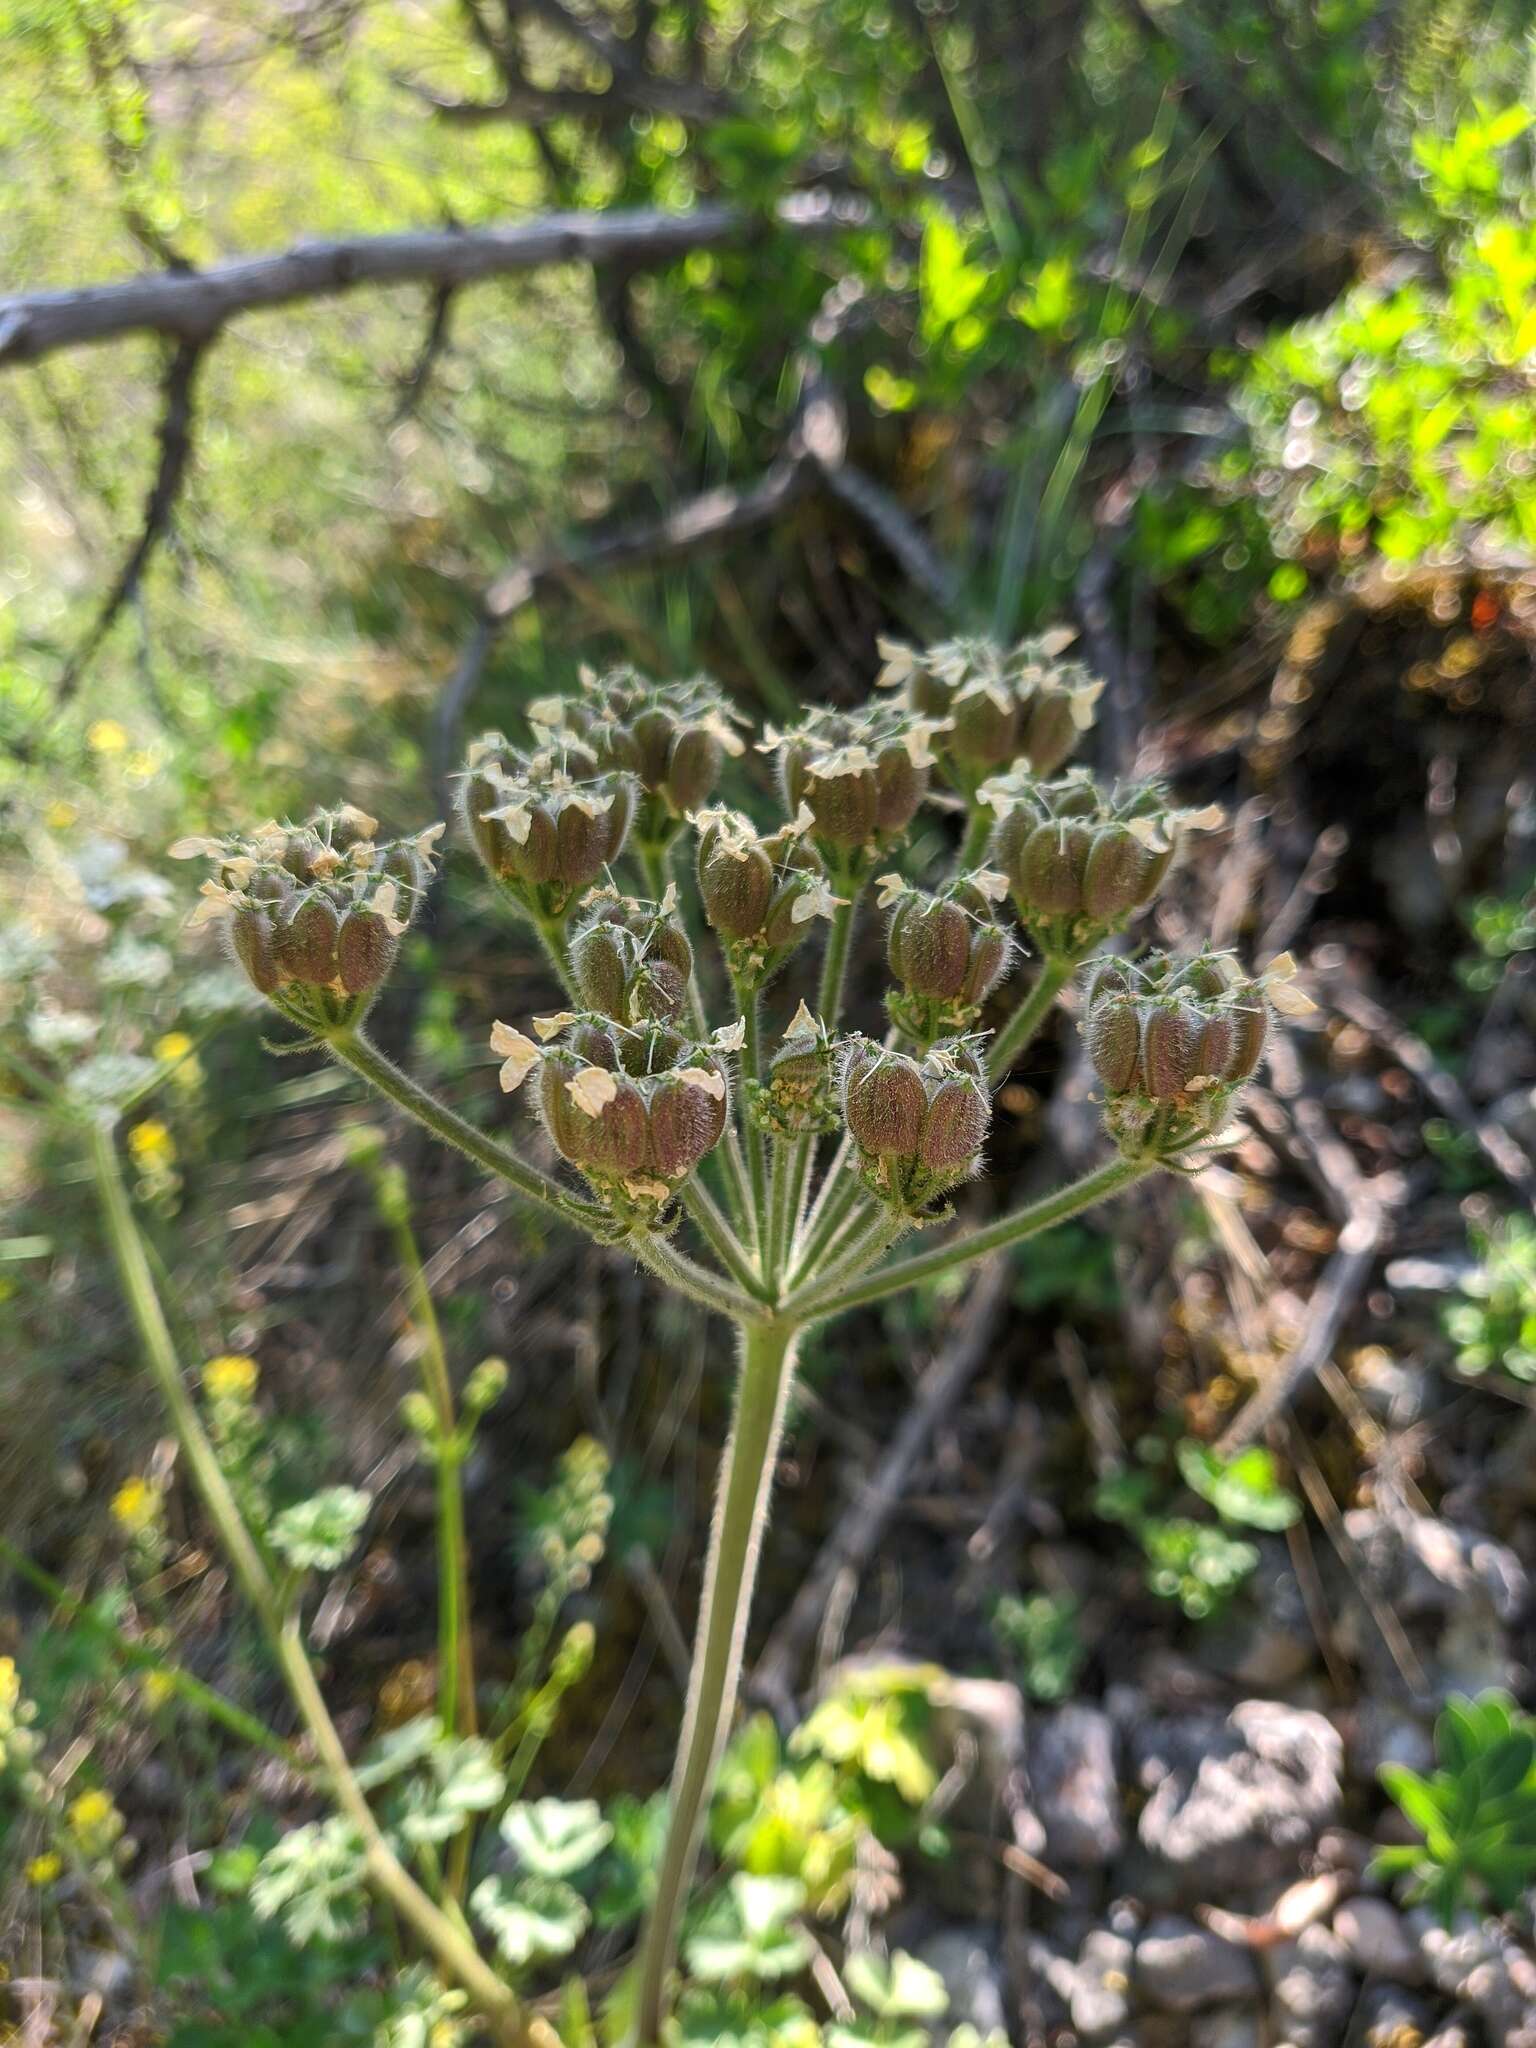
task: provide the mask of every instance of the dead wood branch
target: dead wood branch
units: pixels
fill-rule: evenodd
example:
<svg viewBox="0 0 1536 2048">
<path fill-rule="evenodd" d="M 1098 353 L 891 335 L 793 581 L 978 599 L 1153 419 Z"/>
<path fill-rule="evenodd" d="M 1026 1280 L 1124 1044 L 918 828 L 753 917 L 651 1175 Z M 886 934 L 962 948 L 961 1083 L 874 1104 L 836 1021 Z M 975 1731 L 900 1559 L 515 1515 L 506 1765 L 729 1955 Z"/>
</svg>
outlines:
<svg viewBox="0 0 1536 2048">
<path fill-rule="evenodd" d="M 159 332 L 184 341 L 207 342 L 231 319 L 243 313 L 341 294 L 361 287 L 416 283 L 451 287 L 567 262 L 637 266 L 668 262 L 693 250 L 746 240 L 767 223 L 737 207 L 709 204 L 676 216 L 649 209 L 554 213 L 516 224 L 465 230 L 425 230 L 297 244 L 284 253 L 242 259 L 200 271 L 167 271 L 116 284 L 0 296 L 0 367 L 32 362 L 58 349 L 103 342 L 134 332 Z M 827 231 L 857 220 L 860 208 L 822 191 L 792 194 L 777 208 L 777 226 L 799 232 Z"/>
</svg>

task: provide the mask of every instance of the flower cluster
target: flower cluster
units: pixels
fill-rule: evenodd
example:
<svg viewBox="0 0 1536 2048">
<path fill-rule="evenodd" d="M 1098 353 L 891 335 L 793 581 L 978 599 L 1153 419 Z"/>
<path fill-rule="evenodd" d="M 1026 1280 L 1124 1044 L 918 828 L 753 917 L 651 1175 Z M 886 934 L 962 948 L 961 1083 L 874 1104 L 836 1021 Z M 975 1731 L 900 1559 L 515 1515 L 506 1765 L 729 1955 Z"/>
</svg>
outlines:
<svg viewBox="0 0 1536 2048">
<path fill-rule="evenodd" d="M 720 807 L 695 813 L 693 822 L 698 832 L 697 878 L 705 917 L 722 944 L 733 983 L 751 991 L 770 980 L 809 933 L 816 917 L 829 918 L 839 905 L 826 879 L 822 860 L 805 838 L 813 820 L 808 806 L 802 806 L 798 818 L 763 836 L 745 814 Z"/>
<path fill-rule="evenodd" d="M 895 1028 L 923 1048 L 940 1038 L 966 1034 L 977 1023 L 984 1003 L 1008 973 L 1015 948 L 1012 936 L 996 917 L 996 906 L 1008 897 L 1007 879 L 985 868 L 961 874 L 934 891 L 918 890 L 895 873 L 878 877 L 880 907 L 891 909 L 886 956 L 898 986 L 886 995 L 887 1010 Z"/>
<path fill-rule="evenodd" d="M 776 1138 L 793 1139 L 837 1130 L 841 1118 L 837 1086 L 842 1047 L 821 1019 L 813 1016 L 803 1000 L 786 1028 L 781 1043 L 768 1062 L 761 1083 L 749 1084 L 750 1112 L 759 1129 Z"/>
<path fill-rule="evenodd" d="M 570 958 L 577 991 L 587 1007 L 623 1025 L 675 1021 L 686 1007 L 693 970 L 693 949 L 677 913 L 676 886 L 670 886 L 660 904 L 623 896 L 611 886 L 594 890 L 586 901 L 587 913 L 571 941 Z"/>
<path fill-rule="evenodd" d="M 500 1086 L 510 1093 L 536 1072 L 536 1101 L 546 1132 L 561 1157 L 581 1171 L 599 1197 L 619 1215 L 655 1222 L 681 1184 L 724 1134 L 730 1088 L 722 1054 L 739 1048 L 743 1027 L 718 1031 L 708 1045 L 691 1042 L 661 1023 L 630 1028 L 598 1013 L 562 1012 L 532 1019 L 537 1040 L 499 1021 L 492 1029 L 491 1046 L 501 1059 Z"/>
<path fill-rule="evenodd" d="M 878 682 L 885 687 L 902 688 L 913 711 L 932 720 L 943 736 L 938 749 L 948 778 L 970 798 L 986 775 L 1018 761 L 1038 775 L 1051 775 L 1068 759 L 1091 726 L 1103 684 L 1081 663 L 1057 658 L 1071 637 L 1058 631 L 1027 639 L 1008 651 L 986 637 L 957 638 L 922 651 L 887 639 L 879 644 L 884 663 Z"/>
<path fill-rule="evenodd" d="M 544 925 L 561 925 L 584 893 L 602 877 L 624 848 L 635 812 L 638 786 L 632 774 L 600 770 L 595 753 L 579 743 L 556 734 L 548 745 L 529 750 L 516 749 L 499 733 L 487 732 L 470 747 L 461 784 L 461 805 L 467 834 L 487 869 L 531 918 Z"/>
<path fill-rule="evenodd" d="M 941 723 L 892 704 L 875 704 L 853 714 L 818 708 L 787 734 L 767 727 L 758 751 L 777 756 L 781 792 L 790 817 L 807 832 L 835 882 L 862 879 L 870 860 L 905 834 L 928 791 L 934 761 L 933 739 Z"/>
<path fill-rule="evenodd" d="M 1172 866 L 1184 833 L 1218 827 L 1224 815 L 1216 805 L 1196 811 L 1177 808 L 1160 783 L 1133 783 L 1104 791 L 1080 768 L 1057 780 L 1044 780 L 1029 770 L 1017 770 L 982 784 L 977 800 L 997 819 L 989 847 L 989 862 L 1004 875 L 1021 920 L 1046 956 L 1078 959 L 1116 932 L 1153 899 Z"/>
<path fill-rule="evenodd" d="M 990 1093 L 978 1048 L 971 1040 L 957 1039 L 938 1044 L 917 1059 L 856 1035 L 846 1044 L 841 1071 L 842 1110 L 866 1186 L 886 1205 L 907 1215 L 920 1215 L 948 1191 L 977 1172 L 991 1117 Z"/>
<path fill-rule="evenodd" d="M 590 757 L 597 770 L 632 774 L 641 790 L 634 826 L 637 843 L 656 852 L 664 851 L 686 818 L 703 806 L 715 790 L 726 757 L 739 757 L 745 749 L 730 707 L 719 687 L 705 676 L 658 684 L 628 666 L 600 674 L 583 668 L 581 696 L 542 698 L 529 707 L 529 719 L 553 747 L 563 745 Z"/>
<path fill-rule="evenodd" d="M 1087 975 L 1082 1029 L 1090 1059 L 1106 1095 L 1106 1126 L 1127 1155 L 1171 1153 L 1224 1132 L 1236 1095 L 1258 1067 L 1268 1031 L 1271 1007 L 1293 1015 L 1311 1010 L 1310 1000 L 1290 985 L 1295 966 L 1288 955 L 1278 956 L 1264 976 L 1249 977 L 1230 953 L 1205 952 L 1183 963 L 1161 953 L 1136 962 L 1113 959 L 1093 964 Z"/>
<path fill-rule="evenodd" d="M 400 940 L 419 910 L 434 872 L 435 846 L 444 829 L 440 823 L 413 837 L 380 843 L 376 821 L 350 804 L 317 813 L 301 825 L 268 821 L 246 839 L 184 838 L 170 849 L 173 858 L 207 857 L 214 865 L 214 878 L 204 882 L 195 923 L 222 921 L 235 955 L 255 988 L 295 1020 L 314 1030 L 354 1025 L 364 1015 L 392 967 Z"/>
</svg>

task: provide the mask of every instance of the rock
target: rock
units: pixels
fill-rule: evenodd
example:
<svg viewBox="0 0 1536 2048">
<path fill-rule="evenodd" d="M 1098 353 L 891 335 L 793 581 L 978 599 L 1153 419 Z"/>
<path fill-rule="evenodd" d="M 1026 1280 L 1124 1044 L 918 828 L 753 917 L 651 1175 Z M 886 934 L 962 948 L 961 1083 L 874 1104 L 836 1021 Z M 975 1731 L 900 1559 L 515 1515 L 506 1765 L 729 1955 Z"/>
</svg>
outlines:
<svg viewBox="0 0 1536 2048">
<path fill-rule="evenodd" d="M 1419 1950 L 1434 1984 L 1445 1993 L 1473 2007 L 1482 2020 L 1493 2048 L 1504 2048 L 1520 2030 L 1536 2021 L 1536 2016 L 1516 1981 L 1517 1975 L 1524 1978 L 1530 1966 L 1494 1920 L 1479 1921 L 1469 1913 L 1460 1914 L 1450 1931 L 1421 1909 L 1407 1916 L 1410 1931 L 1417 1936 Z"/>
<path fill-rule="evenodd" d="M 968 1771 L 968 1778 L 951 1812 L 960 1825 L 990 1834 L 1000 1811 L 1009 1817 L 1017 1845 L 1033 1856 L 1042 1853 L 1045 1839 L 1024 1798 L 1024 1774 L 1026 1712 L 1022 1691 L 1010 1682 L 978 1678 L 957 1678 L 944 1673 L 934 1680 L 930 1694 L 935 1710 L 933 1729 L 935 1746 L 941 1757 Z"/>
<path fill-rule="evenodd" d="M 1007 2031 L 1007 2003 L 1002 1962 L 985 1927 L 960 1926 L 942 1929 L 926 1938 L 916 1949 L 917 1958 L 943 1978 L 950 1997 L 947 2025 L 953 2027 L 968 2023 L 981 2034 Z"/>
<path fill-rule="evenodd" d="M 1188 2035 L 1188 2048 L 1262 2048 L 1261 2014 L 1256 2007 L 1227 2007 L 1194 2016 L 1191 2020 Z"/>
<path fill-rule="evenodd" d="M 1361 1895 L 1344 1902 L 1335 1913 L 1332 1925 L 1354 1967 L 1363 1975 L 1411 1985 L 1423 1982 L 1426 1972 L 1417 1944 L 1410 1936 L 1402 1915 L 1385 1899 Z"/>
<path fill-rule="evenodd" d="M 1307 1928 L 1294 1943 L 1284 1944 L 1269 1952 L 1265 1960 L 1272 1984 L 1272 2029 L 1299 2048 L 1332 2048 L 1341 2041 L 1355 2000 L 1355 1979 L 1342 1941 L 1327 1928 L 1317 1925 Z"/>
<path fill-rule="evenodd" d="M 1246 1889 L 1295 1875 L 1298 1856 L 1337 1815 L 1343 1747 L 1335 1728 L 1321 1715 L 1261 1699 L 1238 1704 L 1225 1718 L 1204 1713 L 1151 1721 L 1132 1738 L 1137 1777 L 1149 1796 L 1138 1823 L 1139 1840 L 1148 1853 L 1178 1873 L 1189 1893 L 1215 1899 L 1228 1889 Z"/>
<path fill-rule="evenodd" d="M 1045 1858 L 1053 1867 L 1094 1870 L 1111 1862 L 1121 1850 L 1123 1835 L 1113 1727 L 1107 1715 L 1092 1705 L 1068 1705 L 1039 1718 L 1030 1747 L 1030 1776 L 1033 1806 L 1045 1829 Z"/>
<path fill-rule="evenodd" d="M 1514 1552 L 1477 1529 L 1436 1517 L 1399 1511 L 1389 1515 L 1376 1508 L 1360 1508 L 1346 1512 L 1343 1524 L 1382 1596 L 1390 1600 L 1402 1620 L 1449 1618 L 1469 1597 L 1485 1600 L 1497 1620 L 1506 1624 L 1518 1618 L 1529 1600 L 1529 1583 L 1523 1566 Z"/>
<path fill-rule="evenodd" d="M 1102 1927 L 1089 1933 L 1082 1944 L 1067 1999 L 1072 2028 L 1086 2041 L 1097 2042 L 1110 2039 L 1128 2025 L 1131 2013 L 1131 1977 L 1135 1946 L 1129 1939 Z"/>
<path fill-rule="evenodd" d="M 1432 2024 L 1431 2008 L 1425 1999 L 1400 1985 L 1385 1981 L 1374 1981 L 1366 1985 L 1360 1997 L 1351 2042 L 1358 2042 L 1360 2048 L 1419 2048 Z"/>
<path fill-rule="evenodd" d="M 1188 1920 L 1165 1914 L 1150 1922 L 1135 1951 L 1135 1979 L 1138 1988 L 1151 2004 L 1173 2012 L 1192 2012 L 1204 2007 L 1233 2003 L 1256 1997 L 1259 1988 L 1252 1954 Z"/>
<path fill-rule="evenodd" d="M 1389 1698 L 1363 1699 L 1353 1717 L 1347 1749 L 1348 1774 L 1358 1782 L 1374 1787 L 1383 1764 L 1400 1765 L 1421 1774 L 1429 1774 L 1436 1766 L 1431 1723 Z"/>
</svg>

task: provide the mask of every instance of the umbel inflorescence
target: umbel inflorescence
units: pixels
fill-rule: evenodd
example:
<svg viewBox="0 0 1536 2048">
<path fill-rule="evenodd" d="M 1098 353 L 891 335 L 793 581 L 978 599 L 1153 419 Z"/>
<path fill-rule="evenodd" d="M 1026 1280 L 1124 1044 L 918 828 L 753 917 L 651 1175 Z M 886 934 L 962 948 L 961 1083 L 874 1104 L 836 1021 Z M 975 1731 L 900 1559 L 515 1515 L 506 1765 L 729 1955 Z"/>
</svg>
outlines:
<svg viewBox="0 0 1536 2048">
<path fill-rule="evenodd" d="M 754 735 L 707 679 L 655 684 L 626 667 L 532 706 L 526 744 L 489 731 L 472 744 L 458 784 L 461 833 L 507 904 L 536 931 L 561 990 L 557 1005 L 487 1024 L 502 1088 L 532 1102 L 550 1150 L 576 1178 L 551 1174 L 420 1087 L 373 1047 L 361 1027 L 430 885 L 441 828 L 381 843 L 374 822 L 350 806 L 225 842 L 185 841 L 172 851 L 211 859 L 201 916 L 219 918 L 250 981 L 284 1017 L 403 1110 L 556 1217 L 635 1254 L 663 1283 L 730 1318 L 741 1335 L 736 1421 L 724 1461 L 665 1849 L 634 1983 L 635 2042 L 659 2040 L 679 1915 L 690 1884 L 710 1782 L 734 1705 L 747 1612 L 798 1338 L 806 1326 L 1033 1236 L 1161 1169 L 1189 1170 L 1228 1136 L 1239 1094 L 1260 1061 L 1273 1010 L 1311 1007 L 1291 986 L 1288 957 L 1255 975 L 1226 953 L 1142 954 L 1121 938 L 1162 889 L 1190 835 L 1220 826 L 1220 811 L 1183 807 L 1151 780 L 1103 786 L 1067 758 L 1093 722 L 1100 686 L 1050 634 L 1008 650 L 974 637 L 919 651 L 884 642 L 880 691 L 862 708 L 810 710 L 793 728 Z M 1070 989 L 1117 1156 L 1077 1181 L 920 1253 L 891 1257 L 903 1235 L 950 1224 L 955 1192 L 981 1169 L 996 1090 Z M 844 1023 L 844 987 L 855 923 L 867 907 L 886 920 L 884 1007 Z M 954 858 L 939 860 L 944 828 L 913 830 L 932 803 L 961 824 Z"/>
</svg>

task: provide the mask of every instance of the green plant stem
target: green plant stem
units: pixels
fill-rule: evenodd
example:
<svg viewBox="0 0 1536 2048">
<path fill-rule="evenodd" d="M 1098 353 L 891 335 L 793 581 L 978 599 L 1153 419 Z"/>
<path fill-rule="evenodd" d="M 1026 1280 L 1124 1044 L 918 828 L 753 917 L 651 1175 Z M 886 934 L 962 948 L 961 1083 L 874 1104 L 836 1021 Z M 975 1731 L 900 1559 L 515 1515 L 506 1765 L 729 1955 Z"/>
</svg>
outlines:
<svg viewBox="0 0 1536 2048">
<path fill-rule="evenodd" d="M 850 1286 L 839 1289 L 816 1281 L 790 1295 L 782 1306 L 784 1313 L 803 1320 L 821 1320 L 882 1298 L 959 1267 L 991 1252 L 1023 1241 L 1074 1216 L 1156 1172 L 1163 1164 L 1158 1159 L 1117 1159 L 1055 1192 L 930 1252 L 903 1259 Z"/>
<path fill-rule="evenodd" d="M 754 1297 L 676 1251 L 666 1239 L 650 1231 L 637 1230 L 623 1240 L 650 1271 L 669 1286 L 705 1306 L 740 1323 L 759 1323 L 768 1312 L 762 1300 Z"/>
<path fill-rule="evenodd" d="M 692 1880 L 708 1799 L 736 1702 L 746 1629 L 771 1486 L 795 1360 L 797 1329 L 791 1322 L 775 1321 L 741 1332 L 742 1355 L 732 1432 L 722 1461 L 691 1679 L 672 1783 L 667 1837 L 641 1945 L 637 1997 L 637 2042 L 651 2048 L 659 2041 L 680 1915 Z"/>
<path fill-rule="evenodd" d="M 514 1151 L 466 1121 L 402 1071 L 359 1032 L 337 1032 L 325 1041 L 333 1056 L 433 1134 L 503 1180 L 545 1212 L 607 1243 L 612 1241 L 610 1220 L 601 1208 L 570 1193 L 549 1176 L 522 1160 Z"/>
<path fill-rule="evenodd" d="M 437 1439 L 435 1467 L 438 1583 L 438 1712 L 446 1732 L 472 1737 L 477 1731 L 476 1690 L 472 1637 L 470 1627 L 471 1598 L 462 1481 L 462 1459 L 451 1379 L 441 1329 L 408 1210 L 402 1175 L 393 1187 L 380 1187 L 380 1204 L 389 1225 L 406 1282 L 411 1316 L 419 1331 L 421 1380 L 436 1417 Z"/>
<path fill-rule="evenodd" d="M 747 1293 L 765 1299 L 762 1278 L 753 1265 L 726 1218 L 700 1178 L 696 1175 L 684 1183 L 680 1197 L 683 1206 L 725 1268 Z"/>
<path fill-rule="evenodd" d="M 8 1541 L 0 1537 L 0 1560 L 37 1590 L 63 1615 L 71 1627 L 79 1627 L 109 1645 L 130 1671 L 152 1673 L 162 1679 L 180 1701 L 246 1743 L 270 1752 L 302 1776 L 310 1768 L 292 1744 L 254 1715 L 196 1677 L 149 1644 L 134 1639 L 95 1612 L 88 1603 Z"/>
<path fill-rule="evenodd" d="M 535 920 L 535 927 L 544 951 L 558 982 L 565 994 L 574 1001 L 580 1001 L 576 988 L 565 921 L 553 918 L 540 918 Z"/>
<path fill-rule="evenodd" d="M 834 1290 L 848 1285 L 913 1227 L 911 1217 L 881 1207 L 873 1217 L 852 1218 L 848 1233 L 825 1254 L 815 1269 L 814 1285 L 820 1290 Z"/>
<path fill-rule="evenodd" d="M 1077 961 L 1072 957 L 1050 956 L 1044 960 L 1030 991 L 998 1034 L 989 1053 L 987 1074 L 995 1087 L 1003 1080 L 1038 1033 L 1056 1000 L 1076 969 Z"/>
<path fill-rule="evenodd" d="M 235 1574 L 272 1645 L 288 1687 L 326 1773 L 335 1803 L 357 1829 L 370 1881 L 408 1923 L 448 1977 L 463 1987 L 508 2048 L 527 2039 L 517 1998 L 456 1925 L 412 1879 L 384 1837 L 351 1768 L 303 1646 L 298 1615 L 284 1615 L 278 1594 L 188 1392 L 122 1177 L 111 1128 L 102 1120 L 88 1126 L 93 1173 L 115 1264 L 148 1367 L 170 1415 L 188 1465 Z"/>
<path fill-rule="evenodd" d="M 989 806 L 978 804 L 973 797 L 970 803 L 967 826 L 957 861 L 957 873 L 966 873 L 980 866 L 997 819 Z"/>
<path fill-rule="evenodd" d="M 849 900 L 839 905 L 833 915 L 824 954 L 817 998 L 818 1014 L 829 1032 L 835 1031 L 840 1010 L 858 903 L 858 889 L 853 889 Z"/>
<path fill-rule="evenodd" d="M 753 1225 L 760 1261 L 763 1255 L 766 1232 L 767 1168 L 764 1134 L 749 1113 L 743 1115 Z M 745 1021 L 746 1034 L 743 1052 L 743 1069 L 747 1078 L 758 1085 L 762 1082 L 761 998 L 757 990 L 748 991 L 733 983 L 739 1010 Z"/>
<path fill-rule="evenodd" d="M 783 1239 L 783 1221 L 788 1199 L 787 1185 L 791 1148 L 789 1140 L 776 1137 L 770 1148 L 770 1172 L 766 1209 L 763 1262 L 764 1278 L 770 1289 L 776 1291 L 783 1273 L 787 1248 Z"/>
</svg>

